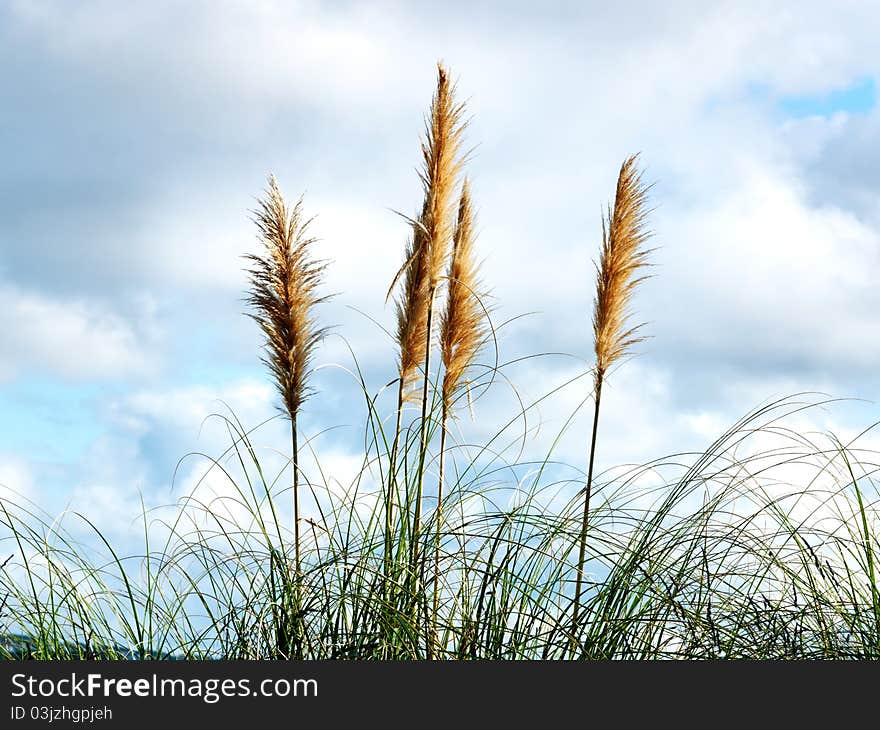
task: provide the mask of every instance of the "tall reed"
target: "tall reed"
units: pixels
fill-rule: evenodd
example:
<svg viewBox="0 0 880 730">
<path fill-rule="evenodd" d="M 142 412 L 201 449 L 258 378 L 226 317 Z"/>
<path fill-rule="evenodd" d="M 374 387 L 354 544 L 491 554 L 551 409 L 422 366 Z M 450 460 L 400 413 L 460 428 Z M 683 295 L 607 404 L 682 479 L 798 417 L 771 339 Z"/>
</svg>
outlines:
<svg viewBox="0 0 880 730">
<path fill-rule="evenodd" d="M 619 172 L 613 208 L 609 207 L 602 221 L 602 246 L 597 272 L 596 293 L 593 316 L 594 347 L 596 362 L 594 372 L 594 413 L 589 455 L 589 461 L 580 531 L 576 581 L 572 619 L 572 638 L 576 635 L 583 584 L 583 577 L 597 435 L 603 382 L 611 366 L 625 356 L 631 347 L 644 339 L 637 334 L 641 324 L 631 328 L 628 324 L 631 301 L 636 287 L 645 277 L 639 274 L 648 264 L 649 251 L 643 247 L 650 234 L 646 227 L 648 212 L 646 205 L 649 188 L 643 181 L 642 174 L 637 167 L 638 154 L 625 159 Z"/>
<path fill-rule="evenodd" d="M 265 197 L 259 201 L 254 216 L 263 253 L 245 256 L 252 266 L 247 271 L 250 278 L 250 288 L 246 301 L 254 310 L 248 315 L 258 323 L 265 340 L 265 353 L 262 359 L 270 371 L 281 399 L 280 409 L 290 422 L 293 505 L 294 564 L 297 586 L 302 572 L 300 534 L 298 414 L 310 391 L 308 383 L 315 348 L 327 330 L 319 326 L 314 307 L 326 299 L 317 294 L 326 264 L 312 260 L 310 250 L 316 239 L 307 236 L 309 221 L 304 219 L 301 198 L 291 209 L 286 202 L 274 176 L 270 176 Z"/>
<path fill-rule="evenodd" d="M 420 175 L 424 195 L 421 211 L 412 224 L 412 236 L 406 250 L 405 261 L 389 289 L 389 294 L 403 277 L 402 293 L 397 302 L 397 335 L 399 350 L 399 384 L 396 428 L 390 466 L 389 498 L 395 488 L 403 406 L 409 400 L 421 395 L 421 409 L 419 431 L 419 450 L 415 494 L 406 500 L 413 503 L 412 530 L 410 541 L 410 572 L 413 576 L 418 561 L 427 429 L 427 407 L 435 295 L 448 259 L 453 227 L 453 200 L 462 164 L 460 156 L 464 107 L 455 101 L 455 87 L 446 68 L 438 63 L 437 85 L 426 124 L 426 134 L 422 146 L 422 167 Z M 390 534 L 393 523 L 393 500 L 387 499 L 386 527 Z M 413 390 L 420 364 L 424 367 L 421 394 Z M 389 559 L 391 547 L 390 542 L 386 544 L 386 566 Z"/>
<path fill-rule="evenodd" d="M 487 312 L 481 299 L 481 283 L 479 279 L 479 267 L 474 250 L 475 224 L 469 182 L 465 179 L 462 186 L 448 275 L 446 305 L 441 318 L 440 327 L 441 356 L 444 369 L 441 398 L 441 433 L 437 495 L 432 618 L 432 632 L 429 655 L 437 644 L 440 585 L 440 567 L 446 447 L 449 418 L 462 387 L 468 388 L 466 375 L 488 331 Z"/>
</svg>

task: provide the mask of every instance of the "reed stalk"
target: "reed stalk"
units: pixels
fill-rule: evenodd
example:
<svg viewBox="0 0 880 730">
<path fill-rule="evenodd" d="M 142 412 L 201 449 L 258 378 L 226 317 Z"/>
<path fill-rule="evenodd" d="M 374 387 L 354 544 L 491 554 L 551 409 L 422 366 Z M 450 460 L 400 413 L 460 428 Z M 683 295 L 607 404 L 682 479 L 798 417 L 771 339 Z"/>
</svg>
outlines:
<svg viewBox="0 0 880 730">
<path fill-rule="evenodd" d="M 401 375 L 398 382 L 398 391 L 396 411 L 396 421 L 390 458 L 388 484 L 385 500 L 385 532 L 384 555 L 384 574 L 386 589 L 390 592 L 390 580 L 392 571 L 393 549 L 394 515 L 396 498 L 397 464 L 402 422 L 402 417 L 405 400 L 405 378 Z M 385 595 L 390 599 L 390 593 Z"/>
<path fill-rule="evenodd" d="M 447 278 L 447 299 L 440 325 L 441 358 L 445 370 L 441 395 L 441 430 L 437 501 L 435 516 L 435 547 L 433 565 L 434 576 L 431 621 L 431 642 L 429 646 L 429 659 L 435 654 L 438 644 L 438 627 L 440 580 L 440 568 L 446 447 L 449 417 L 453 410 L 456 397 L 463 387 L 467 387 L 466 374 L 478 352 L 488 330 L 488 316 L 481 299 L 481 285 L 474 247 L 475 225 L 469 182 L 465 179 L 462 186 L 455 229 L 453 235 L 453 248 Z"/>
<path fill-rule="evenodd" d="M 626 355 L 633 346 L 644 339 L 637 334 L 642 325 L 628 326 L 632 298 L 636 287 L 645 277 L 638 274 L 648 264 L 648 250 L 643 246 L 650 235 L 646 228 L 648 211 L 646 207 L 649 186 L 645 185 L 637 165 L 639 155 L 633 155 L 625 160 L 619 172 L 613 208 L 609 207 L 602 223 L 602 245 L 600 259 L 597 269 L 597 284 L 593 315 L 594 349 L 596 361 L 594 372 L 594 414 L 590 445 L 588 470 L 580 528 L 576 580 L 571 629 L 572 647 L 576 641 L 583 587 L 583 580 L 594 466 L 602 389 L 609 368 Z"/>
<path fill-rule="evenodd" d="M 297 421 L 302 405 L 310 394 L 309 379 L 314 351 L 327 330 L 318 325 L 314 307 L 327 298 L 317 295 L 326 264 L 312 260 L 310 250 L 316 239 L 307 236 L 309 221 L 304 219 L 301 199 L 291 208 L 287 205 L 274 176 L 270 176 L 265 197 L 259 201 L 254 217 L 263 253 L 245 256 L 249 264 L 250 289 L 246 301 L 253 309 L 248 315 L 257 322 L 264 336 L 265 352 L 262 360 L 270 371 L 281 399 L 279 409 L 290 422 L 293 515 L 294 581 L 292 621 L 295 627 L 301 610 L 300 587 L 302 575 L 299 487 L 300 475 Z M 289 654 L 290 644 L 287 637 L 281 641 L 284 652 Z M 294 628 L 294 638 L 300 633 Z"/>
<path fill-rule="evenodd" d="M 414 596 L 418 589 L 417 565 L 419 560 L 425 459 L 427 447 L 427 406 L 429 390 L 435 295 L 448 259 L 452 230 L 452 212 L 453 196 L 462 164 L 459 154 L 464 125 L 462 118 L 464 107 L 455 101 L 455 87 L 446 68 L 438 63 L 437 85 L 426 124 L 426 132 L 422 147 L 423 164 L 420 173 L 424 196 L 421 212 L 413 222 L 413 234 L 406 251 L 405 262 L 392 283 L 389 293 L 403 276 L 403 292 L 397 304 L 401 394 L 398 406 L 398 424 L 403 404 L 418 394 L 411 387 L 417 379 L 419 365 L 423 367 L 419 432 L 419 451 L 414 495 L 408 496 L 407 502 L 413 504 L 413 523 L 410 538 L 409 573 Z M 394 442 L 400 442 L 398 427 Z"/>
</svg>

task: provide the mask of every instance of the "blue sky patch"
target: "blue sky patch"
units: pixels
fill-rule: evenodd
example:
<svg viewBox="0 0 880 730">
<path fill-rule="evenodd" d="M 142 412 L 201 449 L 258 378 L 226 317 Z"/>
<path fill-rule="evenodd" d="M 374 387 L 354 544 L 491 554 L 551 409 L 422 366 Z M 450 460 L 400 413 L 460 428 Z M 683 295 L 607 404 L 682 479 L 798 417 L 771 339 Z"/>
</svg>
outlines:
<svg viewBox="0 0 880 730">
<path fill-rule="evenodd" d="M 97 402 L 109 391 L 107 385 L 68 385 L 44 378 L 22 378 L 12 386 L 7 385 L 0 395 L 0 442 L 4 451 L 35 460 L 68 463 L 74 462 L 104 430 L 96 415 Z"/>
<path fill-rule="evenodd" d="M 785 116 L 799 118 L 814 116 L 824 116 L 829 117 L 837 112 L 858 113 L 867 113 L 875 106 L 877 98 L 876 82 L 871 78 L 859 80 L 847 87 L 816 95 L 798 95 L 782 96 L 777 99 L 777 106 Z"/>
</svg>

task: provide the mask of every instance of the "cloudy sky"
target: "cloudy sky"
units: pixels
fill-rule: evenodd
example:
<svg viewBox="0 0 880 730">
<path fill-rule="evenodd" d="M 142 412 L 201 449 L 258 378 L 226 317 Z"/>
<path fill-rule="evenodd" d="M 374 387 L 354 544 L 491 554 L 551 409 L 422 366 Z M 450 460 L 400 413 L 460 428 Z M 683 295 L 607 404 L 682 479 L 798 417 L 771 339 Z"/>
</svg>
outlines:
<svg viewBox="0 0 880 730">
<path fill-rule="evenodd" d="M 153 2 L 2 0 L 0 9 L 0 483 L 57 512 L 68 505 L 92 511 L 102 525 L 122 532 L 140 505 L 170 502 L 198 472 L 185 468 L 172 487 L 175 464 L 190 450 L 219 453 L 224 439 L 201 421 L 226 403 L 251 427 L 273 414 L 273 394 L 258 361 L 259 339 L 253 323 L 243 316 L 241 256 L 257 247 L 249 214 L 271 171 L 291 198 L 303 193 L 321 255 L 332 260 L 326 290 L 339 294 L 322 312 L 336 332 L 324 345 L 304 428 L 310 433 L 342 425 L 316 442 L 323 461 L 343 479 L 357 461 L 363 409 L 348 374 L 350 343 L 374 391 L 394 377 L 394 346 L 381 329 L 393 320 L 383 296 L 401 260 L 407 225 L 393 211 L 413 212 L 418 204 L 419 137 L 439 58 L 450 65 L 472 118 L 468 133 L 485 277 L 495 296 L 497 322 L 528 314 L 500 332 L 501 358 L 556 352 L 510 370 L 511 382 L 532 398 L 589 368 L 589 319 L 601 214 L 623 157 L 639 150 L 653 188 L 656 275 L 643 286 L 635 305 L 652 338 L 609 381 L 598 458 L 606 466 L 704 446 L 750 407 L 802 389 L 866 400 L 812 415 L 808 427 L 852 432 L 878 418 L 880 346 L 880 214 L 877 4 L 863 2 L 463 3 Z M 583 379 L 541 408 L 539 440 L 552 433 L 589 392 Z M 483 423 L 502 422 L 513 405 L 504 393 L 476 405 Z M 579 467 L 590 419 L 580 416 L 562 456 Z M 279 423 L 260 430 L 261 445 L 284 448 Z"/>
</svg>

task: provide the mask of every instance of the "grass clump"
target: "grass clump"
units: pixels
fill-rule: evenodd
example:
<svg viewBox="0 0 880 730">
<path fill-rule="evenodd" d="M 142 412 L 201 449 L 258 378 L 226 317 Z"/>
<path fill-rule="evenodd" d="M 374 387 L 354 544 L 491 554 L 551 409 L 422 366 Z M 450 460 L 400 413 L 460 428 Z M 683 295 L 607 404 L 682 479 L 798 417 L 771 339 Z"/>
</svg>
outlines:
<svg viewBox="0 0 880 730">
<path fill-rule="evenodd" d="M 864 446 L 874 427 L 849 442 L 792 427 L 805 414 L 833 403 L 809 393 L 772 402 L 748 413 L 701 453 L 676 454 L 642 465 L 595 472 L 602 383 L 641 336 L 628 322 L 630 303 L 647 262 L 647 191 L 634 156 L 624 160 L 602 234 L 593 322 L 595 368 L 531 402 L 516 394 L 495 433 L 474 443 L 456 435 L 454 419 L 474 401 L 511 377 L 519 361 L 501 362 L 476 250 L 475 207 L 461 152 L 464 113 L 448 71 L 440 65 L 423 143 L 422 202 L 389 296 L 396 292 L 397 399 L 386 414 L 381 393 L 371 390 L 355 359 L 349 371 L 362 398 L 363 454 L 354 475 L 344 483 L 323 468 L 319 437 L 299 433 L 298 416 L 309 391 L 311 364 L 326 329 L 317 317 L 324 263 L 314 260 L 301 202 L 289 207 L 273 177 L 255 215 L 262 252 L 249 258 L 251 313 L 265 338 L 265 361 L 290 426 L 290 457 L 278 462 L 256 445 L 257 433 L 228 412 L 212 418 L 229 436 L 225 453 L 203 459 L 200 481 L 171 509 L 143 511 L 143 548 L 123 555 L 85 514 L 69 512 L 56 519 L 21 500 L 0 499 L 0 655 L 7 658 L 458 659 L 876 658 L 880 653 L 880 591 L 878 587 L 878 453 Z M 586 473 L 556 457 L 559 433 L 539 460 L 514 447 L 534 436 L 530 424 L 542 402 L 565 388 L 578 388 L 586 375 L 592 379 L 593 424 Z M 480 362 L 494 348 L 494 363 Z"/>
</svg>

